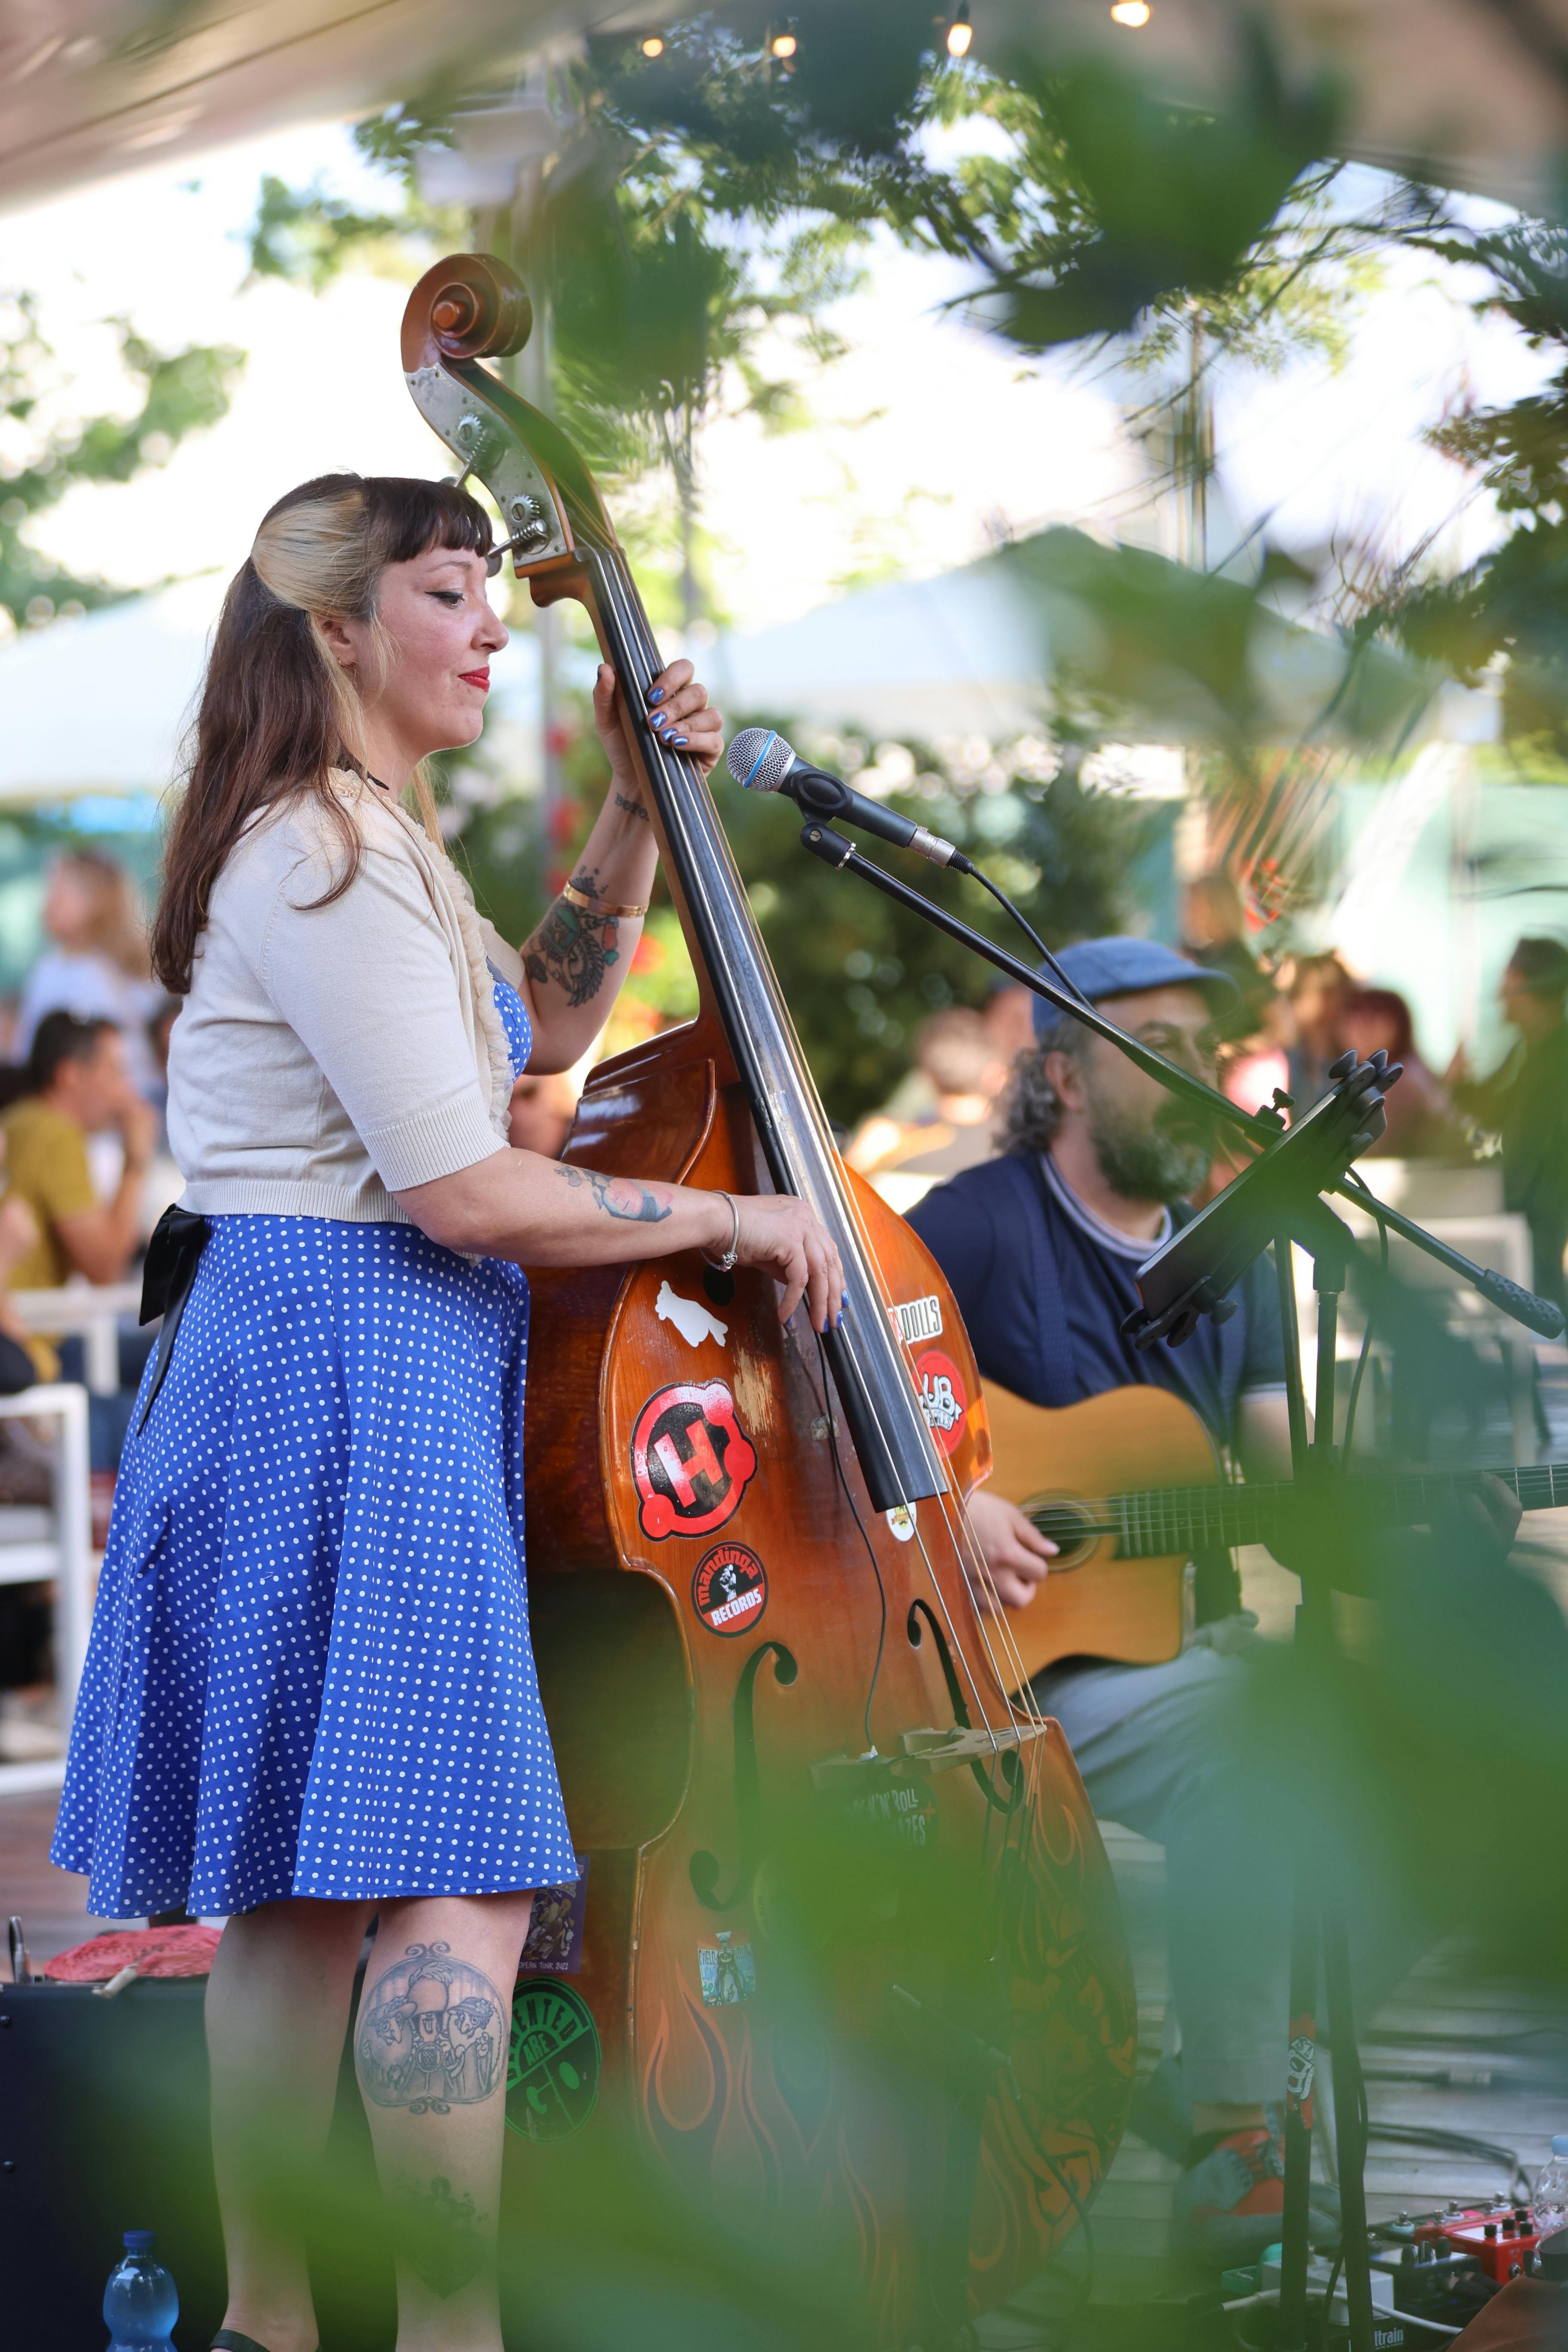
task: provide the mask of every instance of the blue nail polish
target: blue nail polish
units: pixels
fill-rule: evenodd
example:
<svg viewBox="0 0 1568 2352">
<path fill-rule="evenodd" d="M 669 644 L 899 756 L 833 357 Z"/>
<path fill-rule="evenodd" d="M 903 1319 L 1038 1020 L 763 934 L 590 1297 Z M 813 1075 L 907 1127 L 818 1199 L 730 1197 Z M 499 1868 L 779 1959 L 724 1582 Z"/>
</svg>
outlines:
<svg viewBox="0 0 1568 2352">
<path fill-rule="evenodd" d="M 688 742 L 688 738 L 682 734 L 669 739 L 675 748 L 685 748 Z"/>
<path fill-rule="evenodd" d="M 659 688 L 649 690 L 647 699 L 650 705 L 656 705 L 664 699 L 665 689 Z"/>
</svg>

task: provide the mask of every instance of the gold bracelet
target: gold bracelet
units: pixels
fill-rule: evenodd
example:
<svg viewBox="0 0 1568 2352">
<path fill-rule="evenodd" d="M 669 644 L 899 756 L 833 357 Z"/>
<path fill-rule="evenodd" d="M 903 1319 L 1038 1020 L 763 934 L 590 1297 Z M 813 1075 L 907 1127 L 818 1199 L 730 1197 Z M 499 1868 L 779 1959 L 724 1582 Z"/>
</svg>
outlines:
<svg viewBox="0 0 1568 2352">
<path fill-rule="evenodd" d="M 563 887 L 561 894 L 570 904 L 584 909 L 594 909 L 605 919 L 637 919 L 646 915 L 650 902 L 635 905 L 616 905 L 583 892 L 569 882 Z"/>
</svg>

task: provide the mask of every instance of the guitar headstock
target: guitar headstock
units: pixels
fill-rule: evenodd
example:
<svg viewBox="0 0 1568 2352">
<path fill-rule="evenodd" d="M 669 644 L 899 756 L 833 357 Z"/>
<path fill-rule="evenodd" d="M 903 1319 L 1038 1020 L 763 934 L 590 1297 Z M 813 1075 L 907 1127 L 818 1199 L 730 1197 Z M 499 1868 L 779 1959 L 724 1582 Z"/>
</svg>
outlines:
<svg viewBox="0 0 1568 2352">
<path fill-rule="evenodd" d="M 515 272 L 491 255 L 464 254 L 445 257 L 423 276 L 409 296 L 402 326 L 403 365 L 410 394 L 426 421 L 469 474 L 483 483 L 500 509 L 505 538 L 491 564 L 510 551 L 519 575 L 571 557 L 583 543 L 610 543 L 613 533 L 592 477 L 560 428 L 512 392 L 482 361 L 512 354 L 524 347 L 533 326 L 531 299 Z"/>
</svg>

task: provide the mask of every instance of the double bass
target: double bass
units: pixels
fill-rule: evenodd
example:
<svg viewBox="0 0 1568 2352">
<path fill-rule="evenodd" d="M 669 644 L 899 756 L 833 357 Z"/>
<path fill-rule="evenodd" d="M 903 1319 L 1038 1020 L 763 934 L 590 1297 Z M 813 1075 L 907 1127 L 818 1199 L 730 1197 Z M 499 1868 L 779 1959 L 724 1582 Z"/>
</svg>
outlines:
<svg viewBox="0 0 1568 2352">
<path fill-rule="evenodd" d="M 1058 1727 L 1036 1711 L 1003 1620 L 976 1610 L 968 1571 L 980 1569 L 962 1504 L 991 1458 L 981 1382 L 952 1294 L 921 1242 L 840 1160 L 703 776 L 647 725 L 645 691 L 663 662 L 599 490 L 566 436 L 481 363 L 521 349 L 532 321 L 522 283 L 498 259 L 468 254 L 438 262 L 413 289 L 402 330 L 407 388 L 428 424 L 494 499 L 515 570 L 538 604 L 579 599 L 619 680 L 621 711 L 699 983 L 696 1018 L 599 1065 L 587 1084 L 564 1157 L 598 1171 L 805 1198 L 837 1242 L 848 1296 L 841 1328 L 819 1337 L 801 1311 L 781 1328 L 772 1279 L 679 1255 L 646 1266 L 535 1270 L 524 1463 L 531 1616 L 541 1684 L 577 1852 L 588 1861 L 578 1972 L 519 1984 L 527 2011 L 512 2068 L 542 2165 L 609 2131 L 689 2208 L 799 2216 L 845 2269 L 865 2343 L 935 2345 L 1037 2273 L 1084 2215 L 1114 2154 L 1133 2090 L 1137 2012 L 1116 1895 L 1092 1814 Z"/>
</svg>

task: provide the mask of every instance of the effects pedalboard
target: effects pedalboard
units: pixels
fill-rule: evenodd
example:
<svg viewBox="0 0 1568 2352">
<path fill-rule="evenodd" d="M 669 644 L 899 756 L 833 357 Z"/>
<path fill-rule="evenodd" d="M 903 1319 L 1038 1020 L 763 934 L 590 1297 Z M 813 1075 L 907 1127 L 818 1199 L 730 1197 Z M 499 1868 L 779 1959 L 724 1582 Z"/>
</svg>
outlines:
<svg viewBox="0 0 1568 2352">
<path fill-rule="evenodd" d="M 1443 2210 L 1376 2223 L 1368 2231 L 1375 2352 L 1417 2352 L 1417 2347 L 1447 2345 L 1511 2278 L 1532 2275 L 1539 2239 L 1528 2207 L 1511 2203 L 1466 2203 L 1455 2200 Z M 1338 2352 L 1349 2343 L 1349 2314 L 1342 2265 L 1314 2251 L 1308 2270 L 1308 2303 L 1316 2309 L 1323 2352 Z M 1242 2323 L 1258 2305 L 1278 2301 L 1281 2248 L 1273 2246 L 1258 2265 L 1226 2273 L 1227 2307 Z M 1321 2307 L 1332 2283 L 1332 2305 L 1325 2315 Z M 1252 2337 L 1245 2323 L 1238 2332 L 1244 2341 Z"/>
</svg>

